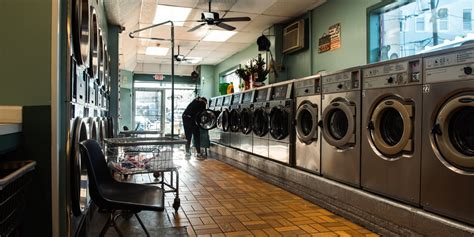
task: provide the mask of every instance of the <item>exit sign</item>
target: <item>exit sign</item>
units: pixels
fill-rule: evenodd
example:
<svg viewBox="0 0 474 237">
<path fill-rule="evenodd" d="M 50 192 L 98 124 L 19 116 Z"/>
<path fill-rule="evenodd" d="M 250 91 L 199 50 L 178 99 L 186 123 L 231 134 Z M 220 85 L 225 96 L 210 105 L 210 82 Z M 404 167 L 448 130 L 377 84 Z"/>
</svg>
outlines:
<svg viewBox="0 0 474 237">
<path fill-rule="evenodd" d="M 155 74 L 154 77 L 155 81 L 156 80 L 162 81 L 164 79 L 164 75 L 162 74 Z"/>
</svg>

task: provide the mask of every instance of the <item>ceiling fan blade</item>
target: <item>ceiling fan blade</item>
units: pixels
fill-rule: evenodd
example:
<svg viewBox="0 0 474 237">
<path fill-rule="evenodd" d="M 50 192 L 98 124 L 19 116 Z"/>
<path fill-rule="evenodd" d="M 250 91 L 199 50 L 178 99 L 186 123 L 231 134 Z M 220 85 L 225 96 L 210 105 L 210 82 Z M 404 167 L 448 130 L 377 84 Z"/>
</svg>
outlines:
<svg viewBox="0 0 474 237">
<path fill-rule="evenodd" d="M 202 23 L 188 30 L 188 32 L 192 32 L 200 28 L 205 25 L 206 25 L 206 23 Z"/>
<path fill-rule="evenodd" d="M 228 18 L 222 18 L 218 20 L 221 22 L 229 22 L 244 21 L 251 21 L 251 18 L 249 17 L 230 17 Z"/>
<path fill-rule="evenodd" d="M 215 25 L 226 30 L 232 31 L 236 29 L 236 28 L 230 25 L 220 22 Z"/>
</svg>

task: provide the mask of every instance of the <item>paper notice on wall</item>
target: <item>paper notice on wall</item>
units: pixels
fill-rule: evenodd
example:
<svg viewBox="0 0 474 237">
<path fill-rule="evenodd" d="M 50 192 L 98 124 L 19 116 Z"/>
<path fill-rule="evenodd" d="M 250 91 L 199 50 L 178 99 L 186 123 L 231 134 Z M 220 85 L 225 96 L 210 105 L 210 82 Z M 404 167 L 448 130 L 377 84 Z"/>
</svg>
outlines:
<svg viewBox="0 0 474 237">
<path fill-rule="evenodd" d="M 322 37 L 319 40 L 319 53 L 321 53 L 334 50 L 341 47 L 341 36 L 340 38 L 341 33 L 341 28 L 340 23 L 337 23 L 337 24 L 330 26 L 328 32 L 324 33 Z"/>
</svg>

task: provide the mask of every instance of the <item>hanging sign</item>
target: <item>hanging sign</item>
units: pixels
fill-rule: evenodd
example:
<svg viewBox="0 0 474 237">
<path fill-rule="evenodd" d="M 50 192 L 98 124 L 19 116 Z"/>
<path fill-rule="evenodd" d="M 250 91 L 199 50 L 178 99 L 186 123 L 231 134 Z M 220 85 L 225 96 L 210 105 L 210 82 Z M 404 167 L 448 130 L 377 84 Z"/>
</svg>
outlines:
<svg viewBox="0 0 474 237">
<path fill-rule="evenodd" d="M 341 32 L 341 28 L 340 23 L 337 23 L 337 24 L 330 26 L 328 32 L 323 34 L 323 35 L 319 40 L 319 45 L 318 43 L 319 49 L 319 53 L 321 53 L 334 50 L 341 47 L 341 37 L 340 39 Z"/>
<path fill-rule="evenodd" d="M 155 80 L 162 81 L 164 79 L 164 75 L 162 74 L 155 74 L 154 77 Z"/>
</svg>

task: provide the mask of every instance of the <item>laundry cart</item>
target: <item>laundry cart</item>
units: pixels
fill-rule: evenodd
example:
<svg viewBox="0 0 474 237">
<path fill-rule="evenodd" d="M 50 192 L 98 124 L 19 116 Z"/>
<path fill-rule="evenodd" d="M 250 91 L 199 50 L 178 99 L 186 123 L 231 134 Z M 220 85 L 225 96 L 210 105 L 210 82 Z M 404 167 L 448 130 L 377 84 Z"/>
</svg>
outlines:
<svg viewBox="0 0 474 237">
<path fill-rule="evenodd" d="M 175 198 L 173 203 L 173 207 L 176 211 L 180 208 L 179 187 L 179 174 L 178 170 L 180 167 L 174 162 L 178 155 L 173 152 L 175 147 L 184 145 L 187 141 L 180 139 L 173 139 L 169 137 L 148 138 L 134 137 L 122 137 L 120 138 L 109 138 L 105 139 L 105 152 L 109 167 L 115 172 L 119 174 L 125 179 L 132 175 L 141 174 L 153 174 L 155 180 L 149 184 L 160 184 L 165 193 L 171 192 L 175 192 Z"/>
</svg>

